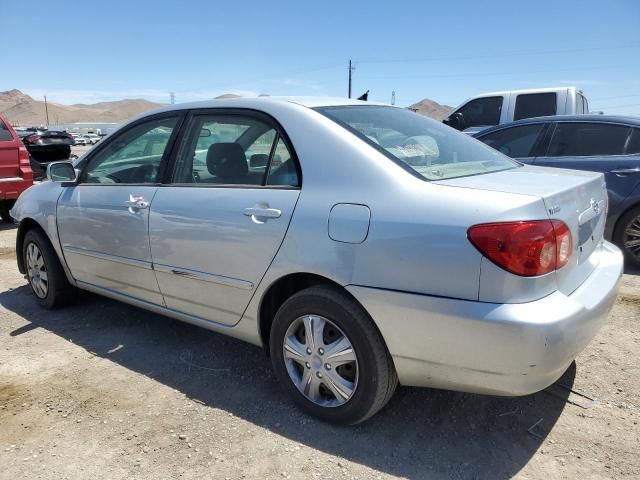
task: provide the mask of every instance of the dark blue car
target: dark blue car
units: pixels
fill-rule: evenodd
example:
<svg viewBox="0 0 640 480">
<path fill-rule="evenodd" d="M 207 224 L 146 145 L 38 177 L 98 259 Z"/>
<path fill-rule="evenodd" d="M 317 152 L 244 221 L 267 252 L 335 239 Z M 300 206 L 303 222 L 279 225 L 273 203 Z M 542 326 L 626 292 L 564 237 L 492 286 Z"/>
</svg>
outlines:
<svg viewBox="0 0 640 480">
<path fill-rule="evenodd" d="M 503 153 L 524 163 L 539 165 L 601 172 L 605 174 L 609 198 L 609 207 L 605 236 L 623 249 L 628 263 L 640 267 L 640 118 L 632 117 L 601 115 L 575 115 L 532 118 L 501 125 L 481 131 L 473 136 Z"/>
</svg>

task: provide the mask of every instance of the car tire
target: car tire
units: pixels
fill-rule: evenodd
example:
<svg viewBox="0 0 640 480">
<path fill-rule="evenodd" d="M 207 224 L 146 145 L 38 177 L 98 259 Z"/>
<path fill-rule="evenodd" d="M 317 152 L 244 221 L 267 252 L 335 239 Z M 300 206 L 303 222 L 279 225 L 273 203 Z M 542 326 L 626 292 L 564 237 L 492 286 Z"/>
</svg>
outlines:
<svg viewBox="0 0 640 480">
<path fill-rule="evenodd" d="M 628 211 L 618 220 L 616 230 L 614 236 L 614 243 L 622 249 L 627 264 L 635 267 L 640 268 L 640 245 L 632 247 L 627 244 L 636 240 L 640 242 L 640 206 L 636 206 Z M 628 233 L 630 229 L 639 232 L 638 234 L 632 233 Z"/>
<path fill-rule="evenodd" d="M 309 414 L 333 424 L 350 425 L 362 422 L 374 415 L 390 400 L 396 388 L 398 381 L 393 362 L 380 333 L 369 316 L 353 298 L 335 288 L 320 286 L 303 290 L 290 297 L 277 311 L 270 333 L 270 350 L 273 367 L 277 377 L 299 407 Z M 308 341 L 307 331 L 315 332 Z"/>
<path fill-rule="evenodd" d="M 68 281 L 59 259 L 50 242 L 42 232 L 36 229 L 32 229 L 27 232 L 24 239 L 22 255 L 29 285 L 38 303 L 48 309 L 54 309 L 68 304 L 76 290 Z"/>
<path fill-rule="evenodd" d="M 16 201 L 6 200 L 4 201 L 0 201 L 0 222 L 12 223 L 12 220 L 10 215 L 9 212 L 15 202 Z"/>
</svg>

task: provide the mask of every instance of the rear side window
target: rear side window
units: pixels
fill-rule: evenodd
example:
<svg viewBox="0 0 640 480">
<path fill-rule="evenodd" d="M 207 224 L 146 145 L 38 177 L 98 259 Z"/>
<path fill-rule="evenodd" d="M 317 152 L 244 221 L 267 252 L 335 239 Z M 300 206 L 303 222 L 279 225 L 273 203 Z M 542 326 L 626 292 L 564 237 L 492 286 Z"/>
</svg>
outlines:
<svg viewBox="0 0 640 480">
<path fill-rule="evenodd" d="M 8 127 L 2 119 L 0 119 L 0 141 L 12 141 L 13 137 L 11 133 L 8 128 Z"/>
<path fill-rule="evenodd" d="M 553 92 L 548 93 L 526 94 L 518 95 L 516 98 L 515 110 L 514 115 L 514 120 L 518 120 L 535 117 L 554 115 L 556 114 L 557 98 L 557 94 Z"/>
<path fill-rule="evenodd" d="M 179 152 L 172 182 L 182 184 L 262 186 L 266 185 L 299 186 L 299 181 L 296 164 L 283 140 L 272 125 L 252 116 L 217 114 L 212 115 L 197 115 L 192 118 Z"/>
<path fill-rule="evenodd" d="M 514 158 L 531 156 L 533 148 L 545 124 L 541 124 L 526 125 L 499 130 L 478 139 L 495 149 L 506 155 Z"/>
<path fill-rule="evenodd" d="M 625 147 L 631 128 L 626 126 L 620 125 L 593 123 L 558 123 L 549 146 L 548 156 L 585 156 L 608 155 L 622 155 L 625 151 Z"/>
<path fill-rule="evenodd" d="M 476 126 L 488 126 L 499 125 L 503 101 L 503 96 L 497 96 L 495 97 L 490 97 L 478 98 L 470 101 L 455 112 L 463 115 L 465 128 Z"/>
<path fill-rule="evenodd" d="M 630 154 L 636 154 L 640 153 L 640 128 L 633 128 L 631 136 L 625 153 Z"/>
</svg>

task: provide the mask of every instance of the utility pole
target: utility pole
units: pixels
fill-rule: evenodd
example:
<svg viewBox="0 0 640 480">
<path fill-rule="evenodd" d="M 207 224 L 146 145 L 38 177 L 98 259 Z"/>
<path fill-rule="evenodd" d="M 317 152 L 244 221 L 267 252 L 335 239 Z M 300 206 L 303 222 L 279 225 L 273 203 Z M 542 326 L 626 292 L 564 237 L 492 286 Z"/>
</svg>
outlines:
<svg viewBox="0 0 640 480">
<path fill-rule="evenodd" d="M 348 70 L 348 98 L 351 98 L 352 86 L 352 71 L 356 69 L 355 68 L 352 64 L 351 58 L 349 61 Z"/>
<path fill-rule="evenodd" d="M 49 120 L 48 107 L 46 95 L 44 97 L 45 108 L 46 120 L 46 126 L 48 130 L 49 124 Z"/>
<path fill-rule="evenodd" d="M 170 92 L 170 102 L 171 104 L 175 104 L 175 94 L 174 92 Z"/>
<path fill-rule="evenodd" d="M 395 105 L 396 97 L 395 90 L 393 90 L 391 96 L 391 105 Z"/>
</svg>

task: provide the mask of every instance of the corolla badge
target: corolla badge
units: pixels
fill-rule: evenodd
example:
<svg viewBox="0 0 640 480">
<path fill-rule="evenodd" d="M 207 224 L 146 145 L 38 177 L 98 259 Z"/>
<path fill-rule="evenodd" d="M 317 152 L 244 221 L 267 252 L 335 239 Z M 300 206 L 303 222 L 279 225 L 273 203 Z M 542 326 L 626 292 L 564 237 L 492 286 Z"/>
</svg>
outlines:
<svg viewBox="0 0 640 480">
<path fill-rule="evenodd" d="M 596 215 L 600 213 L 600 206 L 598 202 L 594 199 L 592 198 L 590 201 L 591 207 L 595 213 Z"/>
</svg>

